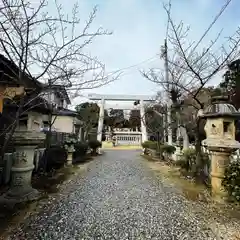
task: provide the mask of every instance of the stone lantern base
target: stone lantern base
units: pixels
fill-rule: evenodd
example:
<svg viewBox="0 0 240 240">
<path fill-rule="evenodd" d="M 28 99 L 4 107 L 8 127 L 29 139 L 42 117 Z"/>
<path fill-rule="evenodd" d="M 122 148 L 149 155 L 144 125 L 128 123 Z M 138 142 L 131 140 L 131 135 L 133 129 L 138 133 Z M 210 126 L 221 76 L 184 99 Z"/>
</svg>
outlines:
<svg viewBox="0 0 240 240">
<path fill-rule="evenodd" d="M 222 185 L 222 182 L 225 174 L 225 170 L 227 166 L 228 166 L 230 162 L 230 158 L 231 152 L 223 151 L 215 151 L 210 153 L 212 157 L 211 160 L 211 181 L 212 191 L 212 195 L 215 201 L 220 202 L 225 202 L 228 198 L 228 194 L 225 189 Z"/>
<path fill-rule="evenodd" d="M 33 160 L 34 158 L 34 152 L 37 146 L 45 137 L 44 133 L 38 132 L 20 131 L 16 131 L 13 137 L 14 139 L 15 147 L 16 151 L 13 155 L 13 161 L 11 181 L 10 187 L 7 193 L 3 197 L 0 202 L 4 201 L 8 204 L 12 204 L 19 203 L 25 201 L 29 201 L 37 199 L 40 196 L 38 191 L 32 188 L 31 184 L 32 172 L 34 168 Z"/>
<path fill-rule="evenodd" d="M 75 151 L 74 145 L 72 144 L 67 145 L 66 143 L 65 148 L 67 151 L 67 160 L 66 165 L 68 166 L 72 166 L 73 160 L 73 154 Z"/>
<path fill-rule="evenodd" d="M 181 147 L 180 146 L 176 146 L 176 150 L 172 157 L 174 161 L 178 161 L 182 159 L 181 158 L 183 154 L 181 150 Z"/>
<path fill-rule="evenodd" d="M 24 146 L 20 147 L 16 147 L 16 152 L 14 157 L 14 161 L 15 163 L 12 168 L 12 179 L 9 191 L 6 193 L 5 198 L 11 199 L 15 199 L 20 202 L 34 199 L 38 196 L 38 192 L 37 190 L 32 188 L 31 183 L 32 172 L 34 168 L 33 162 L 32 160 L 34 156 L 34 151 L 36 147 L 37 146 Z"/>
<path fill-rule="evenodd" d="M 67 162 L 66 165 L 68 166 L 72 166 L 73 158 L 73 152 L 68 152 L 67 158 Z"/>
<path fill-rule="evenodd" d="M 99 147 L 97 150 L 97 154 L 100 155 L 104 154 L 102 152 L 102 148 Z"/>
<path fill-rule="evenodd" d="M 228 165 L 229 165 L 230 161 L 230 157 L 233 152 L 237 149 L 238 149 L 240 145 L 237 141 L 233 140 L 223 139 L 206 139 L 202 142 L 205 147 L 206 145 L 209 150 L 210 150 L 211 156 L 211 178 L 212 196 L 214 200 L 218 202 L 223 203 L 228 199 L 228 194 L 223 185 L 222 184 L 225 174 L 225 170 Z"/>
</svg>

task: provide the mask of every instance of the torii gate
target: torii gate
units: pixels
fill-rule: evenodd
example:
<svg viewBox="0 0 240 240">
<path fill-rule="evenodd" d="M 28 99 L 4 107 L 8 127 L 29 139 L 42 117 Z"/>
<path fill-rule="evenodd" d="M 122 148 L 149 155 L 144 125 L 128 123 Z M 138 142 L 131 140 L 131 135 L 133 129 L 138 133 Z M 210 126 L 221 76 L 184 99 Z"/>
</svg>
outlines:
<svg viewBox="0 0 240 240">
<path fill-rule="evenodd" d="M 141 128 L 142 138 L 142 142 L 146 141 L 148 140 L 147 133 L 147 129 L 145 123 L 145 114 L 144 103 L 147 102 L 154 102 L 154 101 L 152 96 L 144 95 L 109 95 L 93 94 L 89 94 L 88 97 L 91 100 L 101 100 L 99 116 L 98 125 L 97 138 L 98 142 L 102 140 L 102 134 L 104 119 L 104 113 L 105 101 L 139 101 L 140 105 Z"/>
</svg>

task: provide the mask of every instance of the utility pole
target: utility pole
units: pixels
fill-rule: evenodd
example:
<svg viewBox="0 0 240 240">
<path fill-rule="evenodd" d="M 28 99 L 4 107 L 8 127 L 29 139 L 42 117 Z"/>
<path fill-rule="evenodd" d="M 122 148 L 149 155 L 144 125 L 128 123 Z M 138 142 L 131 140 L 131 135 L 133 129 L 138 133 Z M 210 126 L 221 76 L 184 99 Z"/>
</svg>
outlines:
<svg viewBox="0 0 240 240">
<path fill-rule="evenodd" d="M 167 126 L 168 144 L 171 145 L 172 145 L 172 130 L 171 113 L 171 100 L 169 96 L 170 91 L 169 76 L 168 58 L 168 50 L 167 41 L 165 38 L 163 54 L 164 56 L 165 75 L 165 81 L 167 84 L 166 100 L 167 102 Z"/>
</svg>

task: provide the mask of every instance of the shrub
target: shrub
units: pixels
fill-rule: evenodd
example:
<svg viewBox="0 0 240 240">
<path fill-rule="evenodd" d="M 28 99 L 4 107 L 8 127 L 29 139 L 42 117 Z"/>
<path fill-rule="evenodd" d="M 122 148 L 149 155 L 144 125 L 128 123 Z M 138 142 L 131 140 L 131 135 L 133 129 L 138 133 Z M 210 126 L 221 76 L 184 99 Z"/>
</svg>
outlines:
<svg viewBox="0 0 240 240">
<path fill-rule="evenodd" d="M 187 161 L 186 160 L 183 156 L 179 159 L 181 160 L 176 161 L 176 165 L 180 167 L 182 169 L 186 169 L 184 170 L 189 171 L 190 167 L 189 166 L 189 162 Z"/>
<path fill-rule="evenodd" d="M 97 140 L 91 140 L 88 142 L 88 146 L 94 151 L 96 151 L 96 149 L 102 146 L 101 142 L 100 142 Z"/>
<path fill-rule="evenodd" d="M 142 147 L 144 148 L 148 148 L 154 150 L 158 149 L 157 148 L 157 142 L 155 141 L 146 141 L 142 143 Z"/>
<path fill-rule="evenodd" d="M 73 154 L 73 163 L 82 162 L 84 161 L 84 156 L 86 155 L 88 148 L 88 143 L 86 142 L 78 142 L 74 145 L 75 151 Z"/>
<path fill-rule="evenodd" d="M 75 150 L 75 154 L 78 156 L 82 156 L 86 155 L 88 148 L 88 143 L 86 142 L 77 142 L 74 146 Z"/>
<path fill-rule="evenodd" d="M 67 152 L 64 146 L 60 145 L 51 145 L 50 147 L 46 149 L 43 155 L 42 159 L 40 159 L 39 165 L 39 169 L 45 172 L 49 172 L 54 169 L 58 169 L 62 167 L 63 167 L 66 162 L 67 158 Z"/>
<path fill-rule="evenodd" d="M 180 160 L 175 163 L 179 166 L 183 169 L 184 169 L 189 172 L 194 172 L 196 168 L 196 164 L 197 156 L 196 150 L 194 149 L 189 148 L 189 149 L 184 150 Z M 207 165 L 209 169 L 210 164 L 210 160 L 208 154 L 206 153 L 201 153 L 202 162 L 204 166 L 202 166 L 202 171 L 205 165 Z"/>
<path fill-rule="evenodd" d="M 234 198 L 236 201 L 240 201 L 240 163 L 239 161 L 235 161 L 231 163 L 228 166 L 225 171 L 225 176 L 223 180 L 223 185 L 228 192 L 230 196 Z"/>
<path fill-rule="evenodd" d="M 71 145 L 75 145 L 77 142 L 76 137 L 75 139 L 71 133 L 65 140 L 64 142 L 65 146 L 65 148 L 67 148 L 71 146 Z"/>
<path fill-rule="evenodd" d="M 176 148 L 174 146 L 165 144 L 164 145 L 160 145 L 159 149 L 156 151 L 159 153 L 157 153 L 160 158 L 160 159 L 165 160 L 171 160 L 170 157 L 176 150 Z"/>
<path fill-rule="evenodd" d="M 176 150 L 176 148 L 174 146 L 165 144 L 163 145 L 161 145 L 160 148 L 161 152 L 164 153 L 168 154 L 169 155 L 173 154 Z"/>
</svg>

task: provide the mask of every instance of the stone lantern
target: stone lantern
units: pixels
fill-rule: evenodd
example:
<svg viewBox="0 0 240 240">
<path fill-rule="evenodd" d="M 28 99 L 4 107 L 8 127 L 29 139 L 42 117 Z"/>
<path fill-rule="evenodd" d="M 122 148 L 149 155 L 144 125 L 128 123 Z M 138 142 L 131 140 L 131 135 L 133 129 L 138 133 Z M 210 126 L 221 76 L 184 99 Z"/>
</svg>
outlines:
<svg viewBox="0 0 240 240">
<path fill-rule="evenodd" d="M 179 161 L 181 158 L 183 154 L 182 149 L 183 151 L 183 141 L 184 141 L 182 136 L 178 136 L 177 138 L 176 145 L 176 150 L 173 156 L 173 157 L 175 161 Z"/>
<path fill-rule="evenodd" d="M 73 137 L 75 136 L 69 136 L 65 141 L 65 148 L 67 151 L 67 165 L 70 166 L 72 165 L 73 159 L 73 154 L 75 151 L 74 144 L 76 144 L 77 140 Z"/>
<path fill-rule="evenodd" d="M 202 144 L 210 151 L 211 155 L 211 178 L 212 194 L 215 199 L 216 200 L 221 202 L 227 198 L 227 193 L 222 185 L 222 181 L 224 177 L 225 169 L 228 165 L 230 161 L 230 155 L 240 147 L 240 143 L 235 140 L 235 120 L 240 117 L 240 113 L 236 110 L 234 106 L 228 103 L 228 97 L 222 96 L 214 97 L 213 96 L 211 104 L 204 110 L 202 118 L 206 118 L 206 124 L 204 128 L 206 135 L 206 139 L 202 141 Z"/>
<path fill-rule="evenodd" d="M 34 168 L 33 159 L 34 161 L 34 152 L 37 146 L 45 140 L 45 134 L 40 132 L 34 131 L 26 131 L 16 130 L 13 136 L 14 145 L 16 150 L 13 159 L 13 165 L 11 170 L 12 174 L 12 178 L 10 188 L 4 197 L 6 200 L 14 202 L 20 202 L 32 200 L 36 199 L 39 195 L 37 190 L 32 188 L 31 184 L 32 172 Z"/>
</svg>

